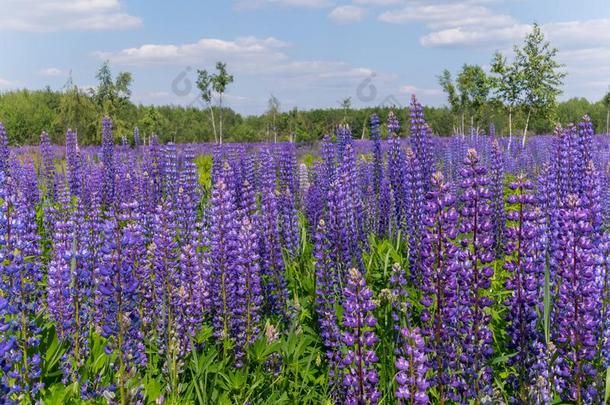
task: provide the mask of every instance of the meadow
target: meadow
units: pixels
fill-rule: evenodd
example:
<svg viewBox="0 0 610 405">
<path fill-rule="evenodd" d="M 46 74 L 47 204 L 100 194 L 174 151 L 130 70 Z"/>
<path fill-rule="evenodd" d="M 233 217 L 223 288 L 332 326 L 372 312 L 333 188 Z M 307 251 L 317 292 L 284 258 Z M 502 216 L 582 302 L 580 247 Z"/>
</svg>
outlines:
<svg viewBox="0 0 610 405">
<path fill-rule="evenodd" d="M 610 136 L 595 133 L 590 118 L 511 145 L 491 127 L 486 133 L 434 137 L 416 98 L 412 98 L 408 122 L 401 123 L 392 112 L 383 123 L 375 113 L 370 118 L 370 140 L 354 140 L 349 127 L 340 126 L 315 147 L 287 143 L 241 144 L 160 144 L 154 136 L 144 146 L 136 129 L 131 139 L 115 140 L 111 118 L 102 119 L 102 146 L 79 147 L 76 133 L 68 129 L 64 145 L 52 145 L 44 132 L 39 145 L 9 149 L 6 130 L 0 126 L 0 402 L 58 404 L 100 403 L 135 404 L 512 404 L 605 403 L 610 396 L 610 326 L 607 313 L 610 300 Z"/>
</svg>

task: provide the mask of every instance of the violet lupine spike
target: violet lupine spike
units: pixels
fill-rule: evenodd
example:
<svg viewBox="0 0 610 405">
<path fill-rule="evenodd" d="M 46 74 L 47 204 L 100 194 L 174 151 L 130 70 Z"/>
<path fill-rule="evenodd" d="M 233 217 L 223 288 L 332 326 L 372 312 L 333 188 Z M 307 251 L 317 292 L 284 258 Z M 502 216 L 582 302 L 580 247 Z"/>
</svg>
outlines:
<svg viewBox="0 0 610 405">
<path fill-rule="evenodd" d="M 59 212 L 55 216 L 53 239 L 53 255 L 48 267 L 47 286 L 47 304 L 50 317 L 55 323 L 58 336 L 62 340 L 70 338 L 73 319 L 73 310 L 71 306 L 71 268 L 73 245 L 75 240 L 74 225 L 71 215 L 71 205 L 65 188 L 60 187 L 58 195 Z"/>
<path fill-rule="evenodd" d="M 406 232 L 408 233 L 409 249 L 409 273 L 412 280 L 418 286 L 421 279 L 421 273 L 420 264 L 422 224 L 421 218 L 424 202 L 425 190 L 429 188 L 423 184 L 427 181 L 423 176 L 425 175 L 421 164 L 416 155 L 409 149 L 406 154 L 406 160 L 407 164 L 405 170 L 406 195 L 404 199 L 407 205 L 406 210 Z"/>
<path fill-rule="evenodd" d="M 295 255 L 298 250 L 300 242 L 300 230 L 297 211 L 295 205 L 295 201 L 291 193 L 289 188 L 286 188 L 279 197 L 280 221 L 280 235 L 284 246 L 290 255 Z"/>
<path fill-rule="evenodd" d="M 187 243 L 188 240 L 192 238 L 195 230 L 195 225 L 197 221 L 197 210 L 199 202 L 197 168 L 193 162 L 194 156 L 193 150 L 189 147 L 187 147 L 182 164 L 182 169 L 179 176 L 178 196 L 176 202 L 176 214 L 178 223 L 179 237 L 182 244 Z"/>
<path fill-rule="evenodd" d="M 153 278 L 155 319 L 159 351 L 165 358 L 167 370 L 171 368 L 175 361 L 185 355 L 188 350 L 193 327 L 188 316 L 182 311 L 189 310 L 180 304 L 190 304 L 193 297 L 188 297 L 184 288 L 184 284 L 195 284 L 196 280 L 190 280 L 190 272 L 185 274 L 181 272 L 182 268 L 179 264 L 180 251 L 176 239 L 176 218 L 172 199 L 168 197 L 156 209 L 153 224 L 154 235 L 148 253 L 148 257 L 151 275 Z"/>
<path fill-rule="evenodd" d="M 118 384 L 124 389 L 127 377 L 134 374 L 139 367 L 145 366 L 147 362 L 143 340 L 140 314 L 138 310 L 140 301 L 139 284 L 136 272 L 139 262 L 144 260 L 145 249 L 142 245 L 142 239 L 136 222 L 127 215 L 117 214 L 110 210 L 102 226 L 104 237 L 100 255 L 99 268 L 97 275 L 97 293 L 95 305 L 100 312 L 99 316 L 101 335 L 109 340 L 109 344 L 106 348 L 107 353 L 117 352 L 118 356 L 118 369 L 122 376 Z"/>
<path fill-rule="evenodd" d="M 262 300 L 262 294 L 258 248 L 258 238 L 257 229 L 251 221 L 250 216 L 244 216 L 241 220 L 241 224 L 237 240 L 238 246 L 235 265 L 237 275 L 234 318 L 233 326 L 236 345 L 235 353 L 236 359 L 236 367 L 242 367 L 244 363 L 245 349 L 257 339 L 260 332 L 260 324 Z"/>
<path fill-rule="evenodd" d="M 389 140 L 388 165 L 387 170 L 389 183 L 391 191 L 394 210 L 393 214 L 394 238 L 399 231 L 404 230 L 406 223 L 406 215 L 407 205 L 404 198 L 407 194 L 404 183 L 406 160 L 404 153 L 401 146 L 400 139 L 394 134 Z"/>
<path fill-rule="evenodd" d="M 299 166 L 299 195 L 303 198 L 307 193 L 308 192 L 311 185 L 309 177 L 309 171 L 305 163 L 301 163 Z M 303 202 L 302 199 L 301 202 Z"/>
<path fill-rule="evenodd" d="M 336 149 L 337 155 L 336 157 L 338 162 L 341 162 L 344 158 L 345 149 L 348 145 L 352 146 L 352 134 L 351 130 L 349 126 L 345 124 L 340 124 L 336 130 Z"/>
<path fill-rule="evenodd" d="M 287 188 L 295 201 L 298 201 L 298 195 L 299 187 L 297 173 L 297 161 L 296 148 L 293 143 L 283 144 L 280 150 L 279 163 L 279 183 L 280 189 L 283 193 Z"/>
<path fill-rule="evenodd" d="M 603 216 L 601 202 L 602 195 L 601 184 L 601 175 L 591 160 L 589 161 L 585 168 L 581 192 L 581 199 L 583 207 L 587 209 L 589 216 L 589 221 L 592 227 L 592 239 L 595 245 L 598 245 L 603 233 Z"/>
<path fill-rule="evenodd" d="M 424 190 L 428 190 L 428 184 L 427 184 L 434 169 L 434 163 L 432 157 L 431 145 L 429 128 L 424 118 L 423 108 L 417 100 L 415 95 L 412 95 L 410 106 L 410 124 L 411 144 L 415 156 L 422 166 L 422 175 L 426 182 L 424 185 Z"/>
<path fill-rule="evenodd" d="M 424 405 L 429 404 L 429 399 L 427 392 L 429 384 L 426 378 L 426 374 L 428 369 L 425 344 L 419 328 L 402 328 L 401 333 L 403 344 L 400 349 L 400 353 L 395 362 L 395 366 L 397 370 L 396 377 L 397 386 L 396 395 L 399 404 Z"/>
<path fill-rule="evenodd" d="M 458 373 L 459 363 L 458 354 L 457 325 L 460 317 L 459 308 L 459 277 L 458 249 L 454 241 L 457 235 L 458 214 L 455 205 L 455 199 L 441 172 L 437 172 L 432 175 L 430 189 L 426 196 L 426 202 L 423 223 L 425 227 L 422 242 L 422 293 L 421 303 L 424 308 L 421 317 L 425 325 L 423 332 L 428 341 L 430 367 L 433 372 L 430 382 L 436 387 L 439 402 L 457 401 L 458 397 L 455 389 L 458 384 Z"/>
<path fill-rule="evenodd" d="M 260 226 L 260 239 L 259 243 L 261 262 L 261 271 L 263 288 L 265 299 L 264 309 L 276 315 L 285 316 L 287 309 L 288 293 L 284 273 L 284 263 L 281 250 L 280 226 L 278 222 L 279 215 L 278 196 L 276 189 L 276 177 L 273 168 L 273 159 L 268 151 L 262 151 L 261 156 L 261 170 L 264 174 L 261 180 L 261 203 Z"/>
<path fill-rule="evenodd" d="M 580 157 L 583 161 L 585 165 L 591 160 L 593 159 L 593 139 L 594 131 L 591 119 L 589 115 L 585 114 L 582 119 L 582 120 L 578 125 L 578 148 Z"/>
<path fill-rule="evenodd" d="M 46 132 L 42 132 L 40 138 L 41 169 L 43 176 L 46 194 L 49 198 L 54 199 L 56 195 L 55 184 L 55 179 L 56 175 L 55 170 L 54 158 L 49 136 Z"/>
<path fill-rule="evenodd" d="M 318 316 L 318 321 L 320 329 L 320 335 L 326 350 L 326 358 L 328 362 L 330 378 L 332 384 L 337 384 L 337 373 L 340 360 L 340 346 L 341 336 L 337 317 L 334 306 L 337 298 L 336 266 L 332 256 L 332 247 L 325 221 L 321 219 L 318 224 L 315 235 L 314 251 L 315 267 L 316 294 L 315 301 L 316 304 L 315 309 Z"/>
<path fill-rule="evenodd" d="M 76 132 L 68 129 L 66 133 L 65 143 L 66 151 L 66 161 L 68 182 L 70 189 L 71 195 L 81 196 L 82 169 L 81 167 L 82 163 L 78 151 L 77 136 Z"/>
<path fill-rule="evenodd" d="M 567 198 L 559 213 L 559 221 L 562 231 L 557 237 L 558 243 L 556 252 L 558 288 L 552 322 L 555 327 L 552 338 L 557 347 L 559 355 L 557 375 L 565 379 L 565 383 L 560 391 L 562 398 L 579 404 L 588 403 L 597 396 L 596 387 L 593 380 L 598 371 L 594 368 L 593 362 L 596 356 L 596 351 L 600 304 L 599 287 L 596 280 L 594 254 L 594 247 L 592 243 L 592 227 L 588 220 L 590 214 L 578 196 L 571 194 Z"/>
<path fill-rule="evenodd" d="M 162 148 L 161 171 L 163 175 L 163 192 L 166 198 L 169 198 L 173 200 L 173 204 L 176 204 L 176 199 L 178 188 L 178 159 L 176 145 L 172 143 L 169 143 Z"/>
<path fill-rule="evenodd" d="M 505 227 L 504 190 L 504 157 L 498 141 L 495 138 L 492 142 L 490 157 L 490 178 L 491 182 L 490 187 L 493 218 L 493 234 L 494 248 L 496 255 L 500 256 L 503 254 Z"/>
<path fill-rule="evenodd" d="M 377 308 L 372 299 L 374 293 L 367 287 L 366 282 L 358 270 L 353 268 L 348 271 L 347 281 L 343 293 L 344 299 L 343 306 L 344 310 L 342 323 L 345 329 L 342 337 L 342 341 L 346 351 L 341 363 L 343 368 L 343 383 L 346 393 L 345 403 L 350 405 L 369 404 L 377 404 L 381 396 L 377 386 L 379 379 L 375 365 L 379 361 L 373 347 L 378 341 L 374 331 L 377 322 L 372 312 Z"/>
<path fill-rule="evenodd" d="M 0 286 L 5 294 L 0 301 L 0 314 L 5 315 L 1 322 L 5 328 L 0 339 L 0 363 L 3 369 L 0 385 L 4 387 L 6 401 L 19 401 L 34 402 L 44 385 L 41 380 L 41 357 L 37 350 L 40 343 L 41 328 L 37 325 L 36 318 L 42 305 L 42 292 L 39 286 L 43 278 L 40 262 L 41 251 L 39 246 L 40 238 L 37 233 L 36 212 L 33 204 L 13 178 L 4 176 L 4 172 L 0 172 L 0 192 L 2 207 L 0 214 L 1 235 L 0 258 Z M 19 174 L 20 166 L 12 168 Z"/>
<path fill-rule="evenodd" d="M 383 176 L 383 155 L 381 147 L 381 141 L 380 120 L 377 114 L 372 114 L 370 118 L 370 138 L 373 142 L 373 189 L 376 195 L 379 195 Z"/>
<path fill-rule="evenodd" d="M 610 365 L 610 320 L 609 313 L 610 309 L 609 305 L 610 301 L 610 233 L 604 233 L 598 249 L 597 262 L 597 270 L 600 281 L 600 302 L 601 300 L 600 317 L 601 320 L 599 329 L 597 354 L 604 370 Z M 604 373 L 600 373 L 601 378 Z"/>
<path fill-rule="evenodd" d="M 209 310 L 213 323 L 215 336 L 221 339 L 235 338 L 235 325 L 239 323 L 233 318 L 241 310 L 239 306 L 241 302 L 236 300 L 239 287 L 239 275 L 236 269 L 238 254 L 239 242 L 238 238 L 239 226 L 233 193 L 225 181 L 224 174 L 220 174 L 215 182 L 210 202 L 209 250 L 206 254 L 205 264 L 207 268 L 206 272 L 209 278 L 209 293 L 218 298 L 210 300 L 211 306 Z M 223 172 L 228 175 L 228 169 Z"/>
<path fill-rule="evenodd" d="M 521 174 L 509 186 L 510 192 L 507 201 L 511 209 L 506 213 L 510 225 L 506 229 L 506 251 L 507 257 L 504 263 L 504 268 L 509 275 L 505 283 L 506 290 L 511 292 L 504 304 L 509 308 L 507 332 L 509 337 L 508 348 L 516 354 L 507 363 L 515 368 L 515 375 L 511 375 L 507 380 L 514 390 L 513 401 L 527 404 L 532 381 L 536 381 L 537 375 L 532 375 L 533 367 L 537 359 L 535 346 L 543 340 L 538 330 L 538 309 L 544 280 L 545 252 L 541 250 L 538 242 L 542 236 L 540 224 L 544 219 L 539 208 L 535 207 L 536 199 L 533 193 L 534 185 Z"/>
<path fill-rule="evenodd" d="M 400 137 L 400 132 L 401 128 L 400 123 L 396 115 L 393 111 L 388 112 L 387 124 L 386 122 L 387 130 L 387 136 L 389 140 L 394 135 Z"/>
<path fill-rule="evenodd" d="M 101 161 L 103 170 L 102 199 L 104 205 L 108 206 L 114 202 L 114 180 L 115 176 L 114 145 L 114 140 L 112 126 L 112 120 L 108 117 L 104 117 L 102 120 L 102 134 Z"/>
<path fill-rule="evenodd" d="M 488 361 L 493 353 L 491 331 L 489 327 L 491 319 L 486 310 L 492 303 L 490 298 L 486 294 L 491 285 L 491 278 L 494 272 L 490 264 L 494 259 L 492 225 L 492 214 L 490 204 L 489 180 L 486 169 L 481 163 L 476 150 L 469 148 L 461 172 L 462 181 L 461 210 L 461 221 L 459 229 L 462 236 L 460 241 L 463 251 L 459 260 L 463 263 L 461 271 L 461 306 L 463 327 L 462 328 L 462 344 L 464 351 L 462 355 L 462 363 L 466 385 L 463 389 L 464 398 L 480 400 L 491 393 L 491 368 Z"/>
</svg>

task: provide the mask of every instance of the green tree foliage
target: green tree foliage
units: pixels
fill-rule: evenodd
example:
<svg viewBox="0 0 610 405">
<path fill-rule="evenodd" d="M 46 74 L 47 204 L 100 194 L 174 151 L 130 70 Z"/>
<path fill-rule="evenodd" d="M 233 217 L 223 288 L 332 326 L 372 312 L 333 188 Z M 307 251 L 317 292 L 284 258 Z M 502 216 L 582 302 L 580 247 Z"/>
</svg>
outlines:
<svg viewBox="0 0 610 405">
<path fill-rule="evenodd" d="M 523 92 L 523 73 L 517 61 L 508 64 L 506 57 L 499 52 L 496 52 L 491 63 L 491 69 L 492 75 L 491 80 L 491 84 L 497 98 L 507 110 L 508 114 L 509 144 L 509 150 L 512 143 L 513 130 L 513 113 L 521 101 L 521 96 Z"/>
<path fill-rule="evenodd" d="M 521 48 L 514 47 L 515 59 L 522 73 L 523 83 L 523 107 L 527 114 L 527 117 L 523 133 L 523 143 L 525 143 L 529 122 L 532 114 L 537 114 L 547 118 L 552 118 L 552 114 L 556 106 L 556 97 L 562 93 L 561 88 L 566 73 L 559 70 L 563 65 L 556 61 L 558 49 L 551 46 L 544 36 L 538 24 L 534 24 L 532 32 L 527 35 Z"/>
</svg>

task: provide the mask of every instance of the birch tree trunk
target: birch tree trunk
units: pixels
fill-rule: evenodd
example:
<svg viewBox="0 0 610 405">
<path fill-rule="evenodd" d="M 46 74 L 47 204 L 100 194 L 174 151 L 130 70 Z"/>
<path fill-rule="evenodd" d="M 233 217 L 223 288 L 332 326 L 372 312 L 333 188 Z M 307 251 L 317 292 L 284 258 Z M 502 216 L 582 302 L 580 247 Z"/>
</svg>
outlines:
<svg viewBox="0 0 610 405">
<path fill-rule="evenodd" d="M 524 147 L 525 146 L 526 138 L 527 131 L 531 114 L 531 110 L 532 109 L 528 110 L 528 113 L 525 126 L 523 133 L 522 142 L 522 147 Z"/>
</svg>

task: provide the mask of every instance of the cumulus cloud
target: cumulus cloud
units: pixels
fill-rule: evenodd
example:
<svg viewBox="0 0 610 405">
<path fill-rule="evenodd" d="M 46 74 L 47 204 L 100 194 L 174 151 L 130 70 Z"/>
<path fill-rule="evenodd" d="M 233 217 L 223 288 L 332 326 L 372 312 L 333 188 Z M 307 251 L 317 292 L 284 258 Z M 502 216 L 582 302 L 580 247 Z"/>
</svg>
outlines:
<svg viewBox="0 0 610 405">
<path fill-rule="evenodd" d="M 234 40 L 226 40 L 214 38 L 204 38 L 194 43 L 180 44 L 147 44 L 134 48 L 129 48 L 114 52 L 95 52 L 96 56 L 101 59 L 108 59 L 114 64 L 132 66 L 173 66 L 182 67 L 193 64 L 200 66 L 211 66 L 218 60 L 226 61 L 234 72 L 245 75 L 255 75 L 263 77 L 272 77 L 278 80 L 330 80 L 338 78 L 358 78 L 371 74 L 369 69 L 354 67 L 342 61 L 310 60 L 294 60 L 284 51 L 291 45 L 272 37 L 265 38 L 249 37 L 242 37 Z"/>
<path fill-rule="evenodd" d="M 366 13 L 366 9 L 359 7 L 350 5 L 346 5 L 337 7 L 329 13 L 329 18 L 334 21 L 340 23 L 349 23 L 361 21 L 365 17 Z"/>
<path fill-rule="evenodd" d="M 407 94 L 415 94 L 419 96 L 438 96 L 444 94 L 440 88 L 423 88 L 408 84 L 400 87 L 400 93 Z"/>
<path fill-rule="evenodd" d="M 333 6 L 334 1 L 330 0 L 237 0 L 235 3 L 235 8 L 239 10 L 245 10 L 258 9 L 266 7 L 274 7 L 272 6 L 288 8 L 292 7 L 311 8 L 321 8 Z"/>
<path fill-rule="evenodd" d="M 142 25 L 141 19 L 126 12 L 120 0 L 1 0 L 2 12 L 0 16 L 0 30 L 7 30 L 37 32 L 59 31 L 66 30 L 116 30 L 132 28 Z"/>
</svg>

